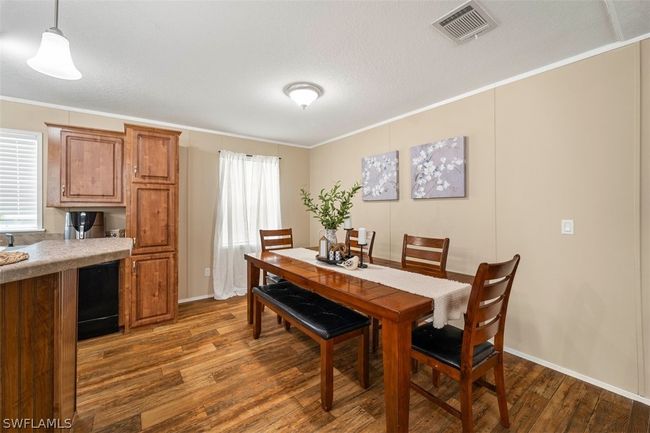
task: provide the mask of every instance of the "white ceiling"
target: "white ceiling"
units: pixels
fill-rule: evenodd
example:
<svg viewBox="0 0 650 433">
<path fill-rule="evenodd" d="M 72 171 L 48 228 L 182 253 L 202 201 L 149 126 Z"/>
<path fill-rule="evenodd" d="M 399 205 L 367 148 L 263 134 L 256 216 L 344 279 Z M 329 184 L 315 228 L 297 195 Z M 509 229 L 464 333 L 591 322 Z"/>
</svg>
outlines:
<svg viewBox="0 0 650 433">
<path fill-rule="evenodd" d="M 409 2 L 339 2 L 329 1 L 267 2 L 167 1 L 114 1 L 60 0 L 60 27 L 70 40 L 74 61 L 84 76 L 80 81 L 64 81 L 44 76 L 30 69 L 24 62 L 37 50 L 41 32 L 53 24 L 53 1 L 0 1 L 0 95 L 132 116 L 310 146 L 421 107 L 619 40 L 616 25 L 625 40 L 650 32 L 650 1 L 608 1 L 617 19 L 612 21 L 605 1 L 481 1 L 500 26 L 478 39 L 457 47 L 429 25 L 462 1 Z M 325 95 L 304 112 L 282 93 L 282 88 L 291 81 L 313 81 L 324 87 Z"/>
</svg>

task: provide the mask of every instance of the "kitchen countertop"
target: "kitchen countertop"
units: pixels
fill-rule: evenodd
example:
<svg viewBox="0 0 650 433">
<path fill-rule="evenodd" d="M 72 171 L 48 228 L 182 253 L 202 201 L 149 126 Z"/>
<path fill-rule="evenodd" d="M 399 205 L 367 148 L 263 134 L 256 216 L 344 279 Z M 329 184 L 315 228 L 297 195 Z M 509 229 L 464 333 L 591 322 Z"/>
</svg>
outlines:
<svg viewBox="0 0 650 433">
<path fill-rule="evenodd" d="M 0 266 L 0 284 L 56 273 L 67 270 L 117 260 L 131 256 L 132 238 L 96 238 L 82 240 L 47 240 L 22 247 L 14 247 L 7 251 L 16 251 L 27 252 L 30 256 L 28 260 L 9 265 Z"/>
</svg>

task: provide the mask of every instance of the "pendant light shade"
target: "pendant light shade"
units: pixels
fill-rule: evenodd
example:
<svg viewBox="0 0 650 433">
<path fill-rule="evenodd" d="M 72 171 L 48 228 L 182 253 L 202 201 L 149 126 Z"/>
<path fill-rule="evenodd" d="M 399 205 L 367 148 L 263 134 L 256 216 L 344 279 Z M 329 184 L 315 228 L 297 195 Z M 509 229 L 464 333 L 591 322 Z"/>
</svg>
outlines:
<svg viewBox="0 0 650 433">
<path fill-rule="evenodd" d="M 35 70 L 46 75 L 61 79 L 70 80 L 78 80 L 83 76 L 73 63 L 67 38 L 55 27 L 43 32 L 40 46 L 35 56 L 27 61 L 28 65 Z"/>
<path fill-rule="evenodd" d="M 78 80 L 83 76 L 75 66 L 71 54 L 68 40 L 58 27 L 58 6 L 59 0 L 55 0 L 55 25 L 42 33 L 41 43 L 35 56 L 29 59 L 27 63 L 30 67 L 37 71 L 46 75 L 61 79 L 70 80 Z"/>
</svg>

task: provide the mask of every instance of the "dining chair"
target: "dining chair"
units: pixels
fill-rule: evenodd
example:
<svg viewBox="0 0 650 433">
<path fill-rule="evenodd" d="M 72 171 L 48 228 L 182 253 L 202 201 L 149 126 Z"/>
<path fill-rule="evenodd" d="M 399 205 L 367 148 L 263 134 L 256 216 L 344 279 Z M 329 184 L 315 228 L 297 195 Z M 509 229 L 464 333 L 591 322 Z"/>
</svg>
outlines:
<svg viewBox="0 0 650 433">
<path fill-rule="evenodd" d="M 358 243 L 358 229 L 346 230 L 346 244 L 348 244 L 350 248 L 350 254 L 360 256 L 361 249 Z M 367 245 L 364 246 L 364 259 L 369 263 L 373 263 L 373 255 L 372 257 L 374 243 L 376 232 L 374 231 L 367 231 Z"/>
<path fill-rule="evenodd" d="M 500 423 L 504 428 L 509 428 L 509 420 L 505 388 L 503 351 L 504 345 L 504 336 L 507 308 L 511 289 L 520 259 L 518 254 L 508 261 L 494 264 L 483 263 L 479 265 L 472 287 L 464 319 L 464 330 L 447 324 L 441 329 L 434 328 L 432 323 L 427 323 L 414 329 L 412 333 L 411 358 L 432 368 L 434 386 L 437 386 L 439 375 L 443 373 L 460 383 L 460 411 L 411 381 L 412 388 L 453 415 L 461 419 L 463 433 L 471 433 L 473 429 L 472 402 L 472 389 L 474 382 L 496 393 L 500 415 Z M 494 372 L 495 384 L 489 383 L 483 378 L 491 368 Z M 494 344 L 488 341 L 494 337 Z"/>
<path fill-rule="evenodd" d="M 447 238 L 429 238 L 404 234 L 403 241 L 401 263 L 402 269 L 413 272 L 440 278 L 447 278 L 446 266 L 450 240 Z M 382 328 L 378 319 L 373 318 L 371 326 L 372 343 L 371 345 L 373 353 L 377 351 L 379 343 L 379 330 Z M 417 364 L 414 361 L 414 370 Z"/>
<path fill-rule="evenodd" d="M 415 236 L 404 234 L 403 241 L 401 262 L 403 269 L 440 278 L 447 278 L 446 267 L 449 245 L 449 238 L 430 238 Z"/>
<path fill-rule="evenodd" d="M 262 252 L 276 250 L 293 248 L 293 243 L 292 228 L 288 228 L 284 229 L 260 229 L 260 243 Z M 276 275 L 263 271 L 262 276 L 262 280 L 264 284 L 271 284 L 280 282 L 283 280 Z M 282 323 L 282 318 L 278 313 L 277 318 L 278 324 Z M 285 327 L 290 326 L 285 323 Z"/>
</svg>

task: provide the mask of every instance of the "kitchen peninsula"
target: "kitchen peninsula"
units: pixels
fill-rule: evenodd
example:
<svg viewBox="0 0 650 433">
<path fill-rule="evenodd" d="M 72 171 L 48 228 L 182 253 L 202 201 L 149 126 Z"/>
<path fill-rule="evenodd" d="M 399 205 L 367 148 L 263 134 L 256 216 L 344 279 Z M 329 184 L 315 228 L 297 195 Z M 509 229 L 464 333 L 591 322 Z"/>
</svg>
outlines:
<svg viewBox="0 0 650 433">
<path fill-rule="evenodd" d="M 0 369 L 1 391 L 0 408 L 3 423 L 25 423 L 8 429 L 19 431 L 23 427 L 37 426 L 47 431 L 69 428 L 72 424 L 76 409 L 77 297 L 77 270 L 81 267 L 130 257 L 133 239 L 125 238 L 106 238 L 79 240 L 50 240 L 12 249 L 29 253 L 28 260 L 0 267 Z"/>
</svg>

